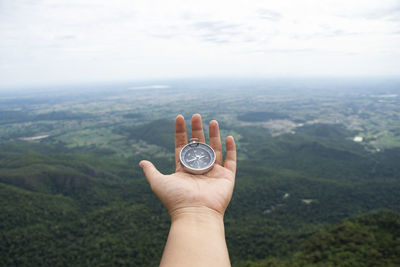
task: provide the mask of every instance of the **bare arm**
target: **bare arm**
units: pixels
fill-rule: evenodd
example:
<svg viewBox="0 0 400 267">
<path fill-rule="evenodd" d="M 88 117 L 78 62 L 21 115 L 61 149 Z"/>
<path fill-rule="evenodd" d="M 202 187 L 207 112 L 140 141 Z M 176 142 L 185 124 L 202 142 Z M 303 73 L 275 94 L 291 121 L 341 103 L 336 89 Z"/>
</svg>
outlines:
<svg viewBox="0 0 400 267">
<path fill-rule="evenodd" d="M 175 150 L 176 172 L 170 175 L 164 175 L 157 171 L 153 164 L 148 161 L 141 161 L 140 164 L 153 191 L 160 199 L 168 210 L 171 217 L 171 227 L 160 265 L 165 266 L 230 266 L 229 255 L 226 245 L 223 219 L 226 208 L 230 201 L 234 187 L 236 167 L 236 149 L 233 137 L 226 137 L 226 157 L 224 165 L 222 161 L 222 150 L 218 124 L 216 121 L 211 121 L 209 129 L 210 145 L 216 152 L 216 163 L 212 170 L 203 175 L 194 175 L 184 172 L 179 161 L 179 152 L 188 142 L 184 119 L 180 114 L 175 120 Z M 200 115 L 196 114 L 192 118 L 192 137 L 198 138 L 200 142 L 205 142 L 204 134 Z"/>
</svg>

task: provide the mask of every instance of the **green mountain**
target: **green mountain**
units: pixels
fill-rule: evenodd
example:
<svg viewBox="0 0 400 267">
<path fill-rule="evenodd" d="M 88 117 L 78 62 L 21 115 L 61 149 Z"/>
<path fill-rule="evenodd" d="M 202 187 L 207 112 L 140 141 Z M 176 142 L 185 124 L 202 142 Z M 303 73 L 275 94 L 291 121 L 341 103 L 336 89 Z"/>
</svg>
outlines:
<svg viewBox="0 0 400 267">
<path fill-rule="evenodd" d="M 249 267 L 284 266 L 400 266 L 400 213 L 389 211 L 379 211 L 348 219 L 341 223 L 327 230 L 319 232 L 311 237 L 302 244 L 297 252 L 290 259 L 282 260 L 275 258 L 271 258 L 256 262 L 249 262 L 245 265 Z"/>
<path fill-rule="evenodd" d="M 232 201 L 226 213 L 226 235 L 232 263 L 237 266 L 248 264 L 319 264 L 333 264 L 347 255 L 349 264 L 360 260 L 372 251 L 382 252 L 382 248 L 391 247 L 390 257 L 376 256 L 376 261 L 364 260 L 369 262 L 394 264 L 398 235 L 393 231 L 393 239 L 387 230 L 378 230 L 393 218 L 392 226 L 398 224 L 400 194 L 399 167 L 400 150 L 390 149 L 375 153 L 371 153 L 349 139 L 353 133 L 346 130 L 340 125 L 315 124 L 298 130 L 295 134 L 286 134 L 275 137 L 268 134 L 260 127 L 235 127 L 231 129 L 242 137 L 238 140 L 239 154 L 237 181 Z M 0 143 L 0 266 L 22 265 L 49 266 L 67 265 L 80 266 L 112 266 L 116 265 L 153 266 L 158 264 L 168 232 L 169 223 L 168 215 L 152 192 L 137 164 L 142 157 L 149 157 L 163 172 L 172 172 L 173 154 L 150 155 L 144 152 L 125 157 L 99 147 L 68 148 L 61 143 L 31 143 L 11 141 Z M 121 136 L 161 147 L 166 151 L 173 151 L 173 123 L 167 119 L 129 127 L 121 127 L 114 129 Z M 383 208 L 395 211 L 369 215 L 352 219 L 338 226 L 331 227 L 347 218 Z M 337 248 L 343 243 L 347 247 L 358 247 L 358 243 L 351 244 L 352 237 L 361 239 L 362 253 Z M 383 236 L 388 237 L 374 243 Z M 258 261 L 267 258 L 263 263 Z"/>
</svg>

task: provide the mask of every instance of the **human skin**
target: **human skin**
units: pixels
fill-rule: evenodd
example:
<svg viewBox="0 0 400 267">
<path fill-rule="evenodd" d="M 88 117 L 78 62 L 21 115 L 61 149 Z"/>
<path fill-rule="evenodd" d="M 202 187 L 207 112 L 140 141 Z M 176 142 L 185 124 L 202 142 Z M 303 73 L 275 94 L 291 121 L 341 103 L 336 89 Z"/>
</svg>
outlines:
<svg viewBox="0 0 400 267">
<path fill-rule="evenodd" d="M 144 160 L 139 163 L 152 189 L 167 209 L 171 218 L 171 227 L 160 265 L 162 266 L 230 266 L 230 261 L 225 239 L 225 233 L 223 219 L 225 211 L 231 199 L 235 182 L 236 164 L 236 146 L 232 136 L 226 137 L 226 156 L 223 164 L 222 147 L 218 123 L 214 120 L 209 123 L 209 143 L 216 153 L 216 161 L 213 168 L 207 173 L 200 175 L 195 175 L 184 172 L 179 159 L 180 150 L 188 143 L 185 121 L 182 115 L 177 115 L 175 122 L 175 159 L 176 169 L 175 173 L 168 175 L 161 174 L 151 162 Z M 192 138 L 198 138 L 198 142 L 205 142 L 201 116 L 195 113 L 192 117 Z"/>
</svg>

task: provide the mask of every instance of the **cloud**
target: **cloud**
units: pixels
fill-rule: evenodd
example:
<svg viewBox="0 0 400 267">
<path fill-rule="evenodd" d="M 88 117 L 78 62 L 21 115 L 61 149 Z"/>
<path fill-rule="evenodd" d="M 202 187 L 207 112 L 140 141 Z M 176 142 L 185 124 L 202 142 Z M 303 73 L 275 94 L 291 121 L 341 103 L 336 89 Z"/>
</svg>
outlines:
<svg viewBox="0 0 400 267">
<path fill-rule="evenodd" d="M 58 40 L 70 40 L 77 39 L 77 35 L 69 34 L 65 35 L 55 36 L 55 39 Z"/>
<path fill-rule="evenodd" d="M 279 13 L 275 11 L 267 9 L 259 9 L 258 12 L 259 18 L 263 19 L 264 20 L 275 21 L 279 21 L 282 17 L 283 16 Z"/>
<path fill-rule="evenodd" d="M 400 4 L 396 4 L 398 5 L 390 6 L 392 7 L 380 8 L 376 9 L 365 14 L 365 18 L 374 20 L 379 19 L 384 19 L 392 21 L 400 21 Z"/>
<path fill-rule="evenodd" d="M 234 24 L 230 24 L 225 22 L 219 21 L 199 21 L 201 22 L 197 22 L 193 23 L 194 28 L 201 30 L 205 29 L 206 30 L 214 32 L 223 32 L 228 30 L 229 31 L 233 29 L 237 29 L 238 27 L 238 25 Z"/>
<path fill-rule="evenodd" d="M 232 38 L 242 34 L 240 25 L 225 22 L 221 21 L 199 21 L 191 24 L 194 30 L 195 35 L 199 36 L 203 41 L 209 42 L 213 42 L 219 44 L 228 43 L 232 41 Z"/>
<path fill-rule="evenodd" d="M 340 17 L 351 19 L 355 19 L 363 18 L 369 20 L 379 20 L 396 21 L 400 21 L 400 4 L 398 1 L 382 0 L 382 2 L 368 1 L 365 2 L 365 6 L 360 4 L 356 5 L 353 4 L 348 10 L 340 11 L 336 14 Z"/>
<path fill-rule="evenodd" d="M 302 40 L 308 40 L 316 38 L 336 38 L 340 37 L 351 36 L 361 35 L 364 33 L 358 32 L 354 32 L 348 31 L 341 29 L 336 29 L 326 28 L 322 31 L 320 31 L 309 34 L 305 33 L 306 34 L 294 34 L 291 36 L 295 39 Z"/>
<path fill-rule="evenodd" d="M 257 50 L 253 50 L 247 51 L 244 53 L 259 54 L 257 53 L 263 54 L 267 54 L 267 53 L 271 54 L 276 53 L 282 53 L 287 54 L 287 53 L 291 54 L 302 53 L 312 53 L 319 52 L 318 50 L 311 48 L 304 48 L 300 49 L 271 49 Z"/>
<path fill-rule="evenodd" d="M 14 83 L 35 81 L 60 80 L 120 79 L 187 76 L 212 74 L 235 75 L 259 73 L 263 75 L 273 75 L 277 73 L 296 74 L 302 68 L 292 62 L 313 62 L 307 66 L 307 73 L 357 74 L 374 72 L 400 74 L 400 41 L 399 37 L 400 5 L 398 0 L 314 0 L 300 1 L 284 0 L 274 1 L 256 0 L 252 1 L 244 0 L 201 0 L 136 0 L 56 0 L 0 0 L 0 51 L 1 67 L 0 82 Z M 388 51 L 385 55 L 378 52 L 382 50 Z"/>
<path fill-rule="evenodd" d="M 178 34 L 171 34 L 155 33 L 150 33 L 149 36 L 151 37 L 163 39 L 171 39 L 175 38 L 179 36 Z"/>
</svg>

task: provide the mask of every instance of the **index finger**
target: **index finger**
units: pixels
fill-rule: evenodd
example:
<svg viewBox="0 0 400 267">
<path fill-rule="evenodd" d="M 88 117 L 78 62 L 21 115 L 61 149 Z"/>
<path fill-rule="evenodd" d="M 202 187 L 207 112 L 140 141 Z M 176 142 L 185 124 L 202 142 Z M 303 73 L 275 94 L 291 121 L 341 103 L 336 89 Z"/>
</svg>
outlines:
<svg viewBox="0 0 400 267">
<path fill-rule="evenodd" d="M 175 155 L 176 171 L 182 171 L 182 169 L 180 163 L 180 152 L 181 150 L 188 142 L 187 134 L 186 129 L 184 117 L 182 115 L 178 115 L 175 120 Z"/>
</svg>

